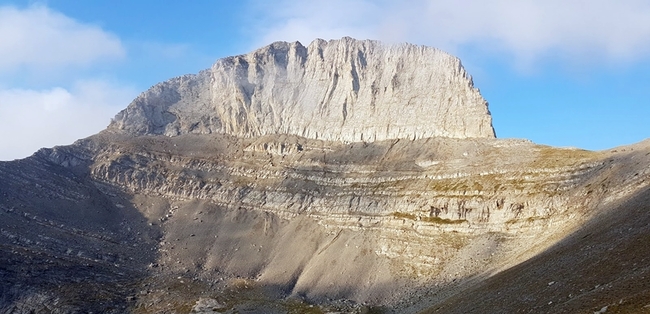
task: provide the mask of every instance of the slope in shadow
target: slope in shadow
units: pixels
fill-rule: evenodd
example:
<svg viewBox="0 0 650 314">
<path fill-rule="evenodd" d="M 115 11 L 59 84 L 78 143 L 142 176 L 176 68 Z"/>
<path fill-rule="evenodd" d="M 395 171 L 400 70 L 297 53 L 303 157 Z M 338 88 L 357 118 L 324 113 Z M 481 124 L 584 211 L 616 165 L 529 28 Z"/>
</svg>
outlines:
<svg viewBox="0 0 650 314">
<path fill-rule="evenodd" d="M 83 151 L 71 147 L 51 150 L 45 149 L 26 159 L 0 163 L 0 312 L 75 312 L 79 311 L 122 312 L 132 303 L 132 295 L 137 284 L 148 273 L 148 266 L 157 259 L 156 241 L 159 233 L 155 225 L 150 225 L 136 209 L 130 205 L 129 196 L 109 188 L 96 185 L 88 176 L 88 162 L 84 161 Z"/>
<path fill-rule="evenodd" d="M 497 274 L 425 311 L 429 313 L 571 313 L 600 311 L 606 307 L 607 313 L 636 313 L 640 311 L 647 311 L 650 304 L 650 231 L 650 189 L 645 189 L 634 196 L 611 207 L 611 209 L 595 217 L 570 236 L 532 259 Z"/>
</svg>

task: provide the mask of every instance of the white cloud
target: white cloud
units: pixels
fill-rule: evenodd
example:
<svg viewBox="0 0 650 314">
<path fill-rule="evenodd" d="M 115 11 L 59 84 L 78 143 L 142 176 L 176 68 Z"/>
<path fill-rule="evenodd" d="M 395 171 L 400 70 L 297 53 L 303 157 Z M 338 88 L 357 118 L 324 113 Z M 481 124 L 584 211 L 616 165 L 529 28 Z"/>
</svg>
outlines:
<svg viewBox="0 0 650 314">
<path fill-rule="evenodd" d="M 60 68 L 70 66 L 86 66 L 100 60 L 122 58 L 125 54 L 125 50 L 119 38 L 95 26 L 78 22 L 60 13 L 53 11 L 42 5 L 35 5 L 22 9 L 10 6 L 0 6 L 0 70 L 13 70 L 25 68 Z"/>
<path fill-rule="evenodd" d="M 0 81 L 0 161 L 26 157 L 42 147 L 69 144 L 80 138 L 93 134 L 106 127 L 112 117 L 129 103 L 136 93 L 132 88 L 102 80 L 93 79 L 71 82 L 65 78 L 78 75 L 77 70 L 91 70 L 97 65 L 107 60 L 124 58 L 126 52 L 120 39 L 96 26 L 82 23 L 42 5 L 34 5 L 24 8 L 10 6 L 0 6 L 0 72 L 5 81 Z M 22 81 L 18 77 L 25 77 L 25 73 L 30 73 L 26 77 L 39 77 L 57 74 L 57 87 L 36 88 L 24 85 L 17 86 L 10 83 Z M 70 73 L 62 76 L 63 71 Z"/>
<path fill-rule="evenodd" d="M 76 82 L 73 87 L 69 89 L 58 87 L 42 90 L 20 89 L 12 89 L 0 90 L 0 160 L 8 160 L 26 157 L 30 155 L 40 148 L 69 144 L 80 138 L 94 134 L 105 128 L 115 114 L 133 99 L 136 94 L 134 89 L 97 80 Z"/>
<path fill-rule="evenodd" d="M 507 54 L 515 57 L 517 62 L 528 63 L 548 56 L 565 58 L 572 61 L 587 58 L 589 62 L 596 61 L 625 62 L 646 58 L 650 53 L 650 2 L 643 0 L 624 0 L 618 1 L 602 0 L 580 1 L 546 0 L 495 1 L 471 0 L 446 1 L 440 0 L 383 1 L 360 0 L 297 1 L 286 0 L 272 5 L 257 4 L 254 8 L 271 16 L 257 25 L 260 41 L 267 43 L 277 40 L 299 40 L 305 44 L 318 37 L 327 39 L 348 36 L 360 38 L 372 38 L 395 42 L 405 41 L 434 46 L 453 52 L 465 46 L 472 46 L 484 51 Z"/>
</svg>

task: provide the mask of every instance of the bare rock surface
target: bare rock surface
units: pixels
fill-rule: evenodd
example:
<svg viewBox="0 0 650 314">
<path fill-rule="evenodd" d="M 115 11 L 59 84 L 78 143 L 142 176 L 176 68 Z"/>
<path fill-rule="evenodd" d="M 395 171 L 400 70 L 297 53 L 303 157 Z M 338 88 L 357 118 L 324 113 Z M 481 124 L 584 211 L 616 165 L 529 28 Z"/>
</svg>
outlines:
<svg viewBox="0 0 650 314">
<path fill-rule="evenodd" d="M 457 58 L 434 48 L 408 44 L 390 45 L 368 40 L 361 41 L 345 37 L 339 40 L 316 40 L 306 47 L 299 43 L 277 42 L 248 54 L 220 59 L 211 68 L 198 74 L 178 77 L 154 86 L 134 100 L 126 109 L 117 115 L 110 127 L 127 131 L 134 134 L 163 134 L 169 136 L 191 133 L 222 133 L 244 137 L 251 137 L 272 134 L 291 134 L 308 138 L 338 141 L 374 141 L 399 138 L 416 139 L 437 136 L 457 138 L 494 138 L 494 133 L 487 105 Z"/>
<path fill-rule="evenodd" d="M 381 118 L 368 112 L 368 121 L 355 120 L 353 110 L 367 110 L 368 102 L 348 97 L 346 118 L 328 113 L 344 86 L 321 80 L 295 79 L 300 88 L 291 94 L 274 71 L 316 75 L 335 72 L 345 77 L 351 56 L 364 52 L 366 70 L 349 71 L 383 82 L 374 66 L 389 67 L 395 51 L 403 51 L 396 62 L 430 62 L 431 83 L 451 68 L 438 65 L 458 60 L 432 49 L 407 45 L 384 46 L 374 42 L 344 39 L 330 42 L 317 41 L 307 47 L 304 62 L 288 60 L 299 55 L 299 44 L 277 43 L 248 55 L 222 59 L 210 70 L 157 85 L 136 99 L 106 130 L 68 146 L 43 149 L 23 160 L 0 162 L 0 313 L 73 313 L 90 312 L 113 313 L 330 313 L 417 313 L 421 311 L 458 313 L 577 312 L 615 311 L 642 312 L 650 302 L 648 239 L 650 235 L 650 141 L 599 152 L 537 145 L 527 140 L 494 139 L 485 102 L 477 95 L 478 116 L 471 113 L 472 102 L 447 102 L 448 110 L 440 113 L 441 103 L 417 107 L 445 117 L 424 123 L 420 116 L 394 117 L 404 128 L 382 133 L 366 124 Z M 336 91 L 322 108 L 307 115 L 296 97 L 308 98 L 320 83 Z M 453 101 L 478 94 L 463 72 L 449 88 L 468 88 Z M 416 83 L 428 82 L 424 69 L 405 63 L 397 78 L 417 73 Z M 240 100 L 246 114 L 235 119 L 228 110 Z M 397 109 L 387 99 L 400 100 L 386 88 L 381 107 Z M 324 60 L 334 62 L 320 71 L 302 71 Z M 311 61 L 310 49 L 322 48 L 322 60 Z M 231 74 L 242 69 L 244 60 L 248 66 L 236 84 Z M 214 102 L 213 94 L 230 95 L 229 101 Z M 478 117 L 488 128 L 471 129 L 479 124 L 467 122 Z M 359 98 L 367 86 L 359 79 Z M 404 95 L 416 92 L 400 84 Z M 409 129 L 418 123 L 422 134 Z M 266 109 L 283 114 L 264 115 Z M 260 105 L 250 112 L 245 105 Z M 306 128 L 290 129 L 305 122 Z"/>
</svg>

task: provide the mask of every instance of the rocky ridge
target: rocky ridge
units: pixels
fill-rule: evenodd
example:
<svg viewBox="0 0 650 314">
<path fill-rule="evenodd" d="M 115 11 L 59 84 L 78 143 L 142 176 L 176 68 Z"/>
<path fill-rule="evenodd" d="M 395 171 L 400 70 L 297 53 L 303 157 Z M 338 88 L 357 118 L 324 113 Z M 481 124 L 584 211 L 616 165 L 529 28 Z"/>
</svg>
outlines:
<svg viewBox="0 0 650 314">
<path fill-rule="evenodd" d="M 650 287 L 643 284 L 650 270 L 640 266 L 650 254 L 639 249 L 645 242 L 650 218 L 644 205 L 650 177 L 650 146 L 648 142 L 601 152 L 543 146 L 524 140 L 498 139 L 471 124 L 446 124 L 456 115 L 473 115 L 466 102 L 442 103 L 451 119 L 431 120 L 426 132 L 438 132 L 441 124 L 461 133 L 431 137 L 404 127 L 404 133 L 383 133 L 361 141 L 340 116 L 326 139 L 320 133 L 298 134 L 260 127 L 259 110 L 224 127 L 220 111 L 234 103 L 192 102 L 203 94 L 220 93 L 195 76 L 175 79 L 151 88 L 118 115 L 107 130 L 69 146 L 44 149 L 24 160 L 0 163 L 0 278 L 0 311 L 19 312 L 37 311 L 138 313 L 245 312 L 255 308 L 278 313 L 331 311 L 414 313 L 431 307 L 449 312 L 541 311 L 550 312 L 597 310 L 606 305 L 638 310 L 650 296 Z M 323 53 L 341 45 L 374 47 L 380 50 L 439 51 L 411 46 L 382 46 L 376 42 L 344 40 L 310 44 L 326 46 Z M 224 59 L 216 64 L 252 59 L 275 60 L 279 49 L 298 45 L 277 43 L 248 55 Z M 297 119 L 284 125 L 299 125 L 305 116 L 295 114 L 303 104 L 287 102 L 284 119 Z M 513 284 L 518 290 L 494 286 L 498 279 L 542 282 L 542 288 Z M 268 92 L 271 81 L 253 86 L 251 95 Z M 478 103 L 480 121 L 490 121 L 483 98 Z M 478 95 L 463 73 L 459 86 Z M 611 272 L 604 275 L 597 268 L 603 262 Z M 193 88 L 172 88 L 177 80 Z M 622 292 L 632 285 L 635 289 L 629 298 Z M 393 107 L 390 102 L 381 102 L 384 109 Z M 538 281 L 537 268 L 546 272 Z M 611 230 L 603 233 L 603 220 Z M 554 265 L 555 259 L 571 262 Z M 575 264 L 587 267 L 588 271 L 571 266 Z M 581 250 L 575 255 L 567 247 Z"/>
<path fill-rule="evenodd" d="M 487 105 L 457 58 L 433 48 L 408 44 L 388 45 L 375 41 L 344 38 L 330 41 L 316 40 L 306 47 L 297 42 L 277 42 L 248 54 L 220 59 L 211 68 L 196 75 L 186 75 L 158 84 L 139 96 L 124 110 L 116 116 L 110 127 L 136 134 L 162 134 L 166 135 L 223 133 L 243 137 L 252 137 L 276 134 L 298 135 L 307 138 L 349 142 L 394 139 L 415 139 L 432 137 L 473 138 L 495 138 Z"/>
</svg>

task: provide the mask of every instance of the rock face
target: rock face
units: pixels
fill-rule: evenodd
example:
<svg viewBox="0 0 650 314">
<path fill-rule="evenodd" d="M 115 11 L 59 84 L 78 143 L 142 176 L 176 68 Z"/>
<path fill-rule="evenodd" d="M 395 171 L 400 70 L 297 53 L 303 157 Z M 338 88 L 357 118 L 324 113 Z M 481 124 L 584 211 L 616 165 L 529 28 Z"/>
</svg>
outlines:
<svg viewBox="0 0 650 314">
<path fill-rule="evenodd" d="M 256 308 L 265 313 L 374 312 L 373 305 L 389 313 L 419 313 L 423 310 L 448 313 L 589 312 L 608 306 L 611 311 L 641 312 L 650 301 L 650 248 L 650 141 L 602 152 L 555 148 L 520 140 L 494 139 L 486 106 L 454 58 L 432 49 L 407 45 L 386 47 L 375 42 L 344 39 L 327 43 L 316 40 L 308 49 L 296 44 L 277 43 L 248 55 L 220 60 L 211 70 L 161 83 L 136 99 L 106 130 L 69 146 L 43 149 L 24 161 L 0 162 L 0 313 L 125 313 L 250 312 Z"/>
<path fill-rule="evenodd" d="M 375 41 L 344 38 L 330 41 L 315 40 L 307 48 L 299 43 L 277 42 L 248 54 L 220 59 L 211 68 L 198 74 L 179 77 L 157 85 L 141 95 L 116 116 L 110 127 L 116 129 L 122 129 L 134 134 L 163 134 L 169 136 L 191 133 L 205 134 L 222 133 L 243 137 L 251 137 L 273 134 L 290 134 L 308 138 L 339 141 L 376 141 L 401 138 L 414 139 L 433 137 L 472 138 L 495 138 L 487 105 L 458 59 L 437 49 L 409 44 L 387 45 Z"/>
</svg>

